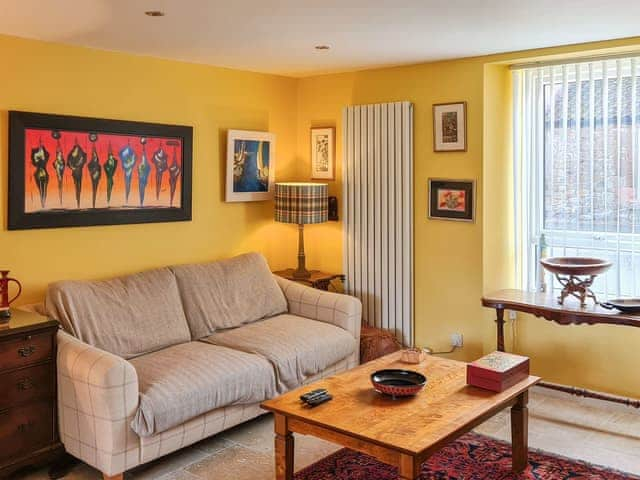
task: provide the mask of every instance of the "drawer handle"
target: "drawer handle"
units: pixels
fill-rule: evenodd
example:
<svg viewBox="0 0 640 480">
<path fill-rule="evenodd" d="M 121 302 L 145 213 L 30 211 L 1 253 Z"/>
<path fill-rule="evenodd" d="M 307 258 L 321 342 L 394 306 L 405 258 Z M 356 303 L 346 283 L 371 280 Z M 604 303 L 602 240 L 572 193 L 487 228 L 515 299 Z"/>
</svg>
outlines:
<svg viewBox="0 0 640 480">
<path fill-rule="evenodd" d="M 22 357 L 28 357 L 32 355 L 35 351 L 36 347 L 32 345 L 31 346 L 25 347 L 18 349 L 18 354 Z"/>
<path fill-rule="evenodd" d="M 28 390 L 34 387 L 33 381 L 29 378 L 25 378 L 20 380 L 17 384 L 18 389 L 24 391 Z"/>
<path fill-rule="evenodd" d="M 17 428 L 20 433 L 25 433 L 34 427 L 34 422 L 30 421 L 29 422 L 18 425 L 18 427 Z"/>
</svg>

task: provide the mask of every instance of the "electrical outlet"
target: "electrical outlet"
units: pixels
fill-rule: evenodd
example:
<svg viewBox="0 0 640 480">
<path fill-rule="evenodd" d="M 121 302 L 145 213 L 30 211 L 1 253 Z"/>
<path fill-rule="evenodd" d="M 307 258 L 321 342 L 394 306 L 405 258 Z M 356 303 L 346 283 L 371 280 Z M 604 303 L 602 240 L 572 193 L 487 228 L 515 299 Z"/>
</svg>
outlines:
<svg viewBox="0 0 640 480">
<path fill-rule="evenodd" d="M 451 346 L 454 347 L 462 347 L 463 345 L 463 335 L 460 333 L 453 333 L 455 334 L 451 334 Z"/>
<path fill-rule="evenodd" d="M 508 318 L 511 320 L 516 320 L 517 318 L 517 312 L 513 310 L 509 310 Z"/>
</svg>

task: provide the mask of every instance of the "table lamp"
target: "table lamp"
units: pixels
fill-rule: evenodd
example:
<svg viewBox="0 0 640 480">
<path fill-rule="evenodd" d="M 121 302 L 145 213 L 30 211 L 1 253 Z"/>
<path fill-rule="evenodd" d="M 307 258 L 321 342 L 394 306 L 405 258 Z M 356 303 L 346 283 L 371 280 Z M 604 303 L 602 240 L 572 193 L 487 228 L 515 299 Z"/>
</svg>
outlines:
<svg viewBox="0 0 640 480">
<path fill-rule="evenodd" d="M 279 222 L 298 224 L 299 233 L 298 254 L 298 267 L 294 272 L 293 277 L 301 279 L 309 278 L 311 274 L 306 268 L 305 262 L 304 239 L 304 224 L 322 223 L 328 221 L 328 185 L 317 183 L 275 183 L 275 220 Z"/>
</svg>

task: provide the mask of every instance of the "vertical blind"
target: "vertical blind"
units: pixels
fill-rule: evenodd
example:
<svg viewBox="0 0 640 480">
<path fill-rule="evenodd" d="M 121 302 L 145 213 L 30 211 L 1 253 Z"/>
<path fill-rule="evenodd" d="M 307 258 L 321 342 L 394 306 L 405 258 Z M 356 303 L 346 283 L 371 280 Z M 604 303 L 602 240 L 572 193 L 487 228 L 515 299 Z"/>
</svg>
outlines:
<svg viewBox="0 0 640 480">
<path fill-rule="evenodd" d="M 404 345 L 413 345 L 413 106 L 408 101 L 382 104 L 349 106 L 343 112 L 343 144 L 344 263 L 347 292 L 361 299 L 363 307 L 363 320 L 369 325 L 391 330 Z"/>
<path fill-rule="evenodd" d="M 640 296 L 640 158 L 639 154 L 640 70 L 637 57 L 514 70 L 514 138 L 517 270 L 521 288 L 538 289 L 544 281 L 552 288 L 560 288 L 555 280 L 541 270 L 538 261 L 543 252 L 550 256 L 592 256 L 611 260 L 614 265 L 608 273 L 597 278 L 593 290 L 603 296 Z"/>
</svg>

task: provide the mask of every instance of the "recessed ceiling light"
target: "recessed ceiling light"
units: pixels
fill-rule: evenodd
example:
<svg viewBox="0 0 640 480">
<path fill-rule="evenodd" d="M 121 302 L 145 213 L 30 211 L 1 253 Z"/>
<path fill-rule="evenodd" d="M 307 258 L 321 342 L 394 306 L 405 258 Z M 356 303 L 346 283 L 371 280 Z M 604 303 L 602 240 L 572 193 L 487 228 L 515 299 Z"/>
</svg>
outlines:
<svg viewBox="0 0 640 480">
<path fill-rule="evenodd" d="M 149 11 L 144 11 L 145 15 L 152 17 L 160 17 L 165 16 L 165 13 L 161 11 L 157 10 L 151 10 Z"/>
<path fill-rule="evenodd" d="M 330 48 L 330 46 L 328 45 L 316 45 L 314 48 L 317 50 L 329 50 Z"/>
</svg>

